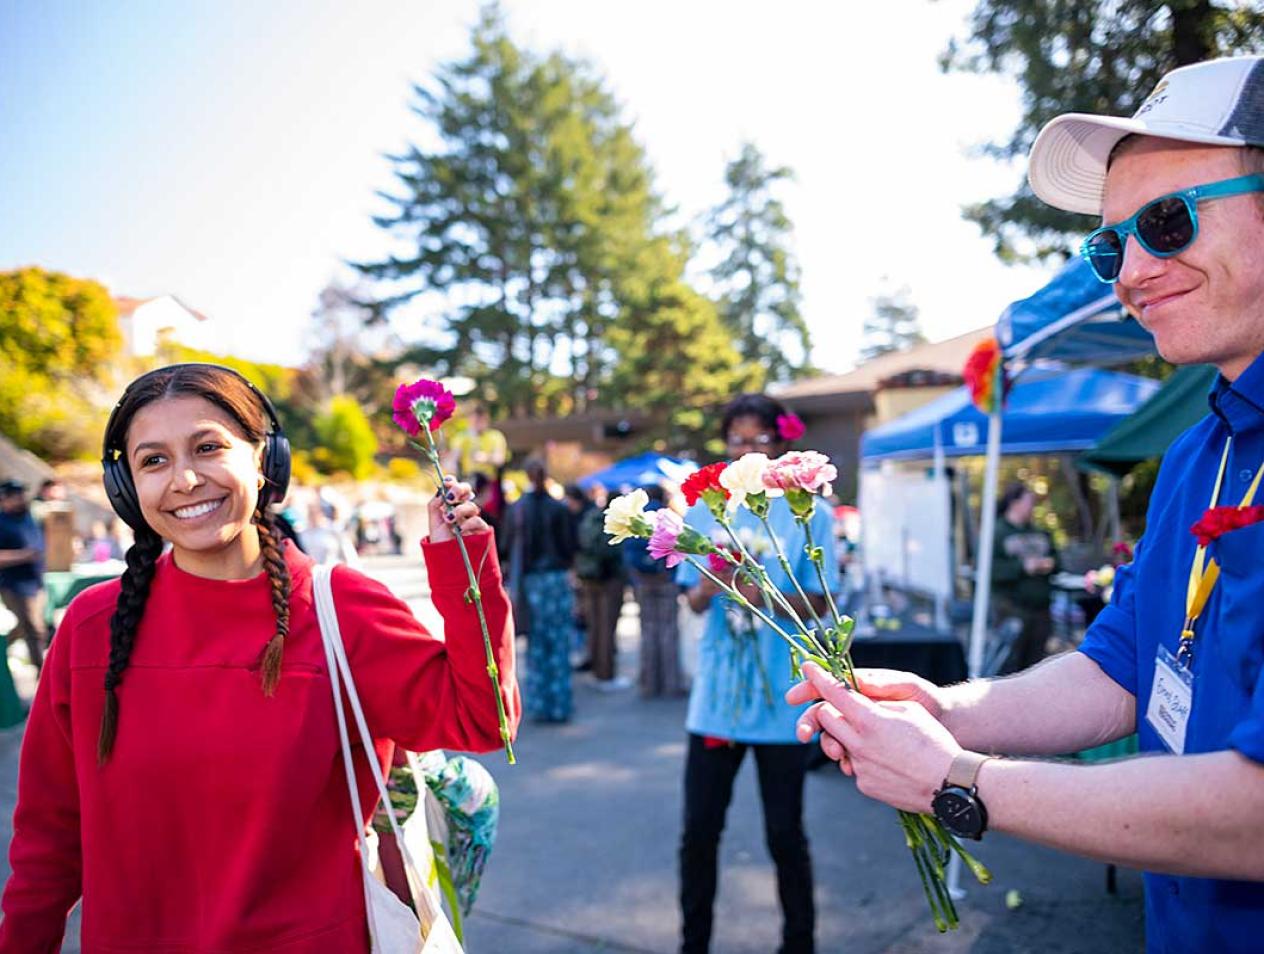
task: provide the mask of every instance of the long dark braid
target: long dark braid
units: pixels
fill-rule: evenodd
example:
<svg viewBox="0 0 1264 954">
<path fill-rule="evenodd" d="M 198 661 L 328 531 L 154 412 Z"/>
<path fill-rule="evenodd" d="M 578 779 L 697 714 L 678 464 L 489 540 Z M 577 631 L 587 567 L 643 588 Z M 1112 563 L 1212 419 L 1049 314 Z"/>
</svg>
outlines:
<svg viewBox="0 0 1264 954">
<path fill-rule="evenodd" d="M 135 541 L 126 554 L 127 568 L 121 578 L 121 588 L 114 613 L 110 620 L 110 652 L 104 683 L 106 696 L 98 743 L 98 762 L 102 765 L 110 755 L 117 732 L 119 715 L 116 689 L 129 662 L 139 624 L 149 595 L 157 560 L 163 550 L 162 538 L 146 528 L 136 533 Z"/>
<path fill-rule="evenodd" d="M 270 582 L 273 608 L 276 618 L 276 631 L 265 647 L 261 667 L 263 693 L 267 696 L 273 696 L 280 677 L 284 638 L 289 635 L 290 613 L 289 602 L 291 583 L 287 565 L 284 558 L 283 545 L 279 534 L 266 510 L 256 510 L 255 521 L 258 530 L 264 566 Z"/>
</svg>

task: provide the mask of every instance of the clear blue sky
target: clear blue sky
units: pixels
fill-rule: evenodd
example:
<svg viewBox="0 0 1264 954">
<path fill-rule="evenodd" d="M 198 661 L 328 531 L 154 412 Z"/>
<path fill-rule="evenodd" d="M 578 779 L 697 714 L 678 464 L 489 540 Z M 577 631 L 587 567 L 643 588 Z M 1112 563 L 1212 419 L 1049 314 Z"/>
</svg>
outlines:
<svg viewBox="0 0 1264 954">
<path fill-rule="evenodd" d="M 379 209 L 373 190 L 391 186 L 383 155 L 419 132 L 407 108 L 409 81 L 424 81 L 440 63 L 462 55 L 479 6 L 472 0 L 348 3 L 330 0 L 73 3 L 7 0 L 0 13 L 0 269 L 34 264 L 101 280 L 117 295 L 175 294 L 211 317 L 211 347 L 249 357 L 292 363 L 303 359 L 305 327 L 321 286 L 343 272 L 343 259 L 374 256 L 387 247 L 368 217 Z M 1046 272 L 1002 267 L 958 210 L 961 204 L 1011 189 L 1023 170 L 967 157 L 968 147 L 1009 131 L 1017 116 L 1016 92 L 1001 78 L 940 75 L 934 59 L 972 6 L 969 0 L 888 0 L 873 4 L 731 2 L 523 0 L 504 4 L 514 38 L 538 51 L 560 47 L 595 62 L 635 123 L 667 199 L 691 217 L 721 198 L 723 167 L 746 138 L 798 175 L 783 196 L 796 226 L 806 316 L 815 338 L 817 364 L 839 370 L 852 363 L 871 296 L 907 284 L 931 339 L 947 337 L 993 321 L 1005 304 L 1036 289 Z"/>
</svg>

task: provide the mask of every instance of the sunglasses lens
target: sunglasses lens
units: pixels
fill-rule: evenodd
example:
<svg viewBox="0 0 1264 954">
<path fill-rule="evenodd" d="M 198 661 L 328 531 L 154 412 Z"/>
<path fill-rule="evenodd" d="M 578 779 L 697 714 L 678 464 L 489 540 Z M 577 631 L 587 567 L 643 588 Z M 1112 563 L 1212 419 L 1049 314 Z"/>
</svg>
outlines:
<svg viewBox="0 0 1264 954">
<path fill-rule="evenodd" d="M 1149 204 L 1138 214 L 1136 225 L 1138 237 L 1151 253 L 1162 256 L 1174 255 L 1190 245 L 1195 236 L 1195 228 L 1189 205 L 1180 197 L 1167 197 Z"/>
<path fill-rule="evenodd" d="M 1119 234 L 1112 229 L 1105 229 L 1092 234 L 1084 241 L 1083 254 L 1100 280 L 1107 282 L 1113 282 L 1119 277 L 1123 259 L 1123 248 Z"/>
</svg>

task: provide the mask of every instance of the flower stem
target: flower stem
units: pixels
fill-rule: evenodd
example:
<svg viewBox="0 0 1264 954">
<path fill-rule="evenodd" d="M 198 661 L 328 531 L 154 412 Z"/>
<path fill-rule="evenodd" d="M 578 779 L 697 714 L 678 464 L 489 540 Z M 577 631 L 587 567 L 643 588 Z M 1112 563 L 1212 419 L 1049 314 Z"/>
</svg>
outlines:
<svg viewBox="0 0 1264 954">
<path fill-rule="evenodd" d="M 763 515 L 758 515 L 786 577 L 791 581 L 799 597 L 806 607 L 817 627 L 816 632 L 820 634 L 822 640 L 825 639 L 827 627 L 821 618 L 815 606 L 793 572 L 789 561 L 779 540 L 773 530 L 767 517 Z M 819 641 L 817 641 L 823 651 L 826 647 Z"/>
<path fill-rule="evenodd" d="M 475 607 L 484 644 L 487 665 L 486 670 L 492 682 L 497 708 L 499 733 L 505 748 L 508 764 L 516 764 L 499 678 L 499 670 L 492 647 L 489 629 L 483 604 L 481 590 L 460 529 L 454 522 L 452 529 L 470 584 L 469 595 Z M 426 436 L 426 446 L 422 448 L 433 468 L 438 480 L 437 494 L 444 494 L 444 478 L 433 436 L 428 427 L 423 427 L 422 431 Z M 442 497 L 447 513 L 453 513 L 453 507 Z"/>
<path fill-rule="evenodd" d="M 852 621 L 840 613 L 827 580 L 823 563 L 823 555 L 815 543 L 811 527 L 811 512 L 803 517 L 798 518 L 804 532 L 810 560 L 818 577 L 838 639 L 838 644 L 835 651 L 840 660 L 847 679 L 853 690 L 858 688 L 850 656 L 851 633 L 847 624 Z"/>
<path fill-rule="evenodd" d="M 808 640 L 822 658 L 828 658 L 828 652 L 823 644 L 803 621 L 790 601 L 778 588 L 773 586 L 770 577 L 760 561 L 753 557 L 737 535 L 727 519 L 717 517 L 717 521 L 726 532 L 741 556 L 741 565 L 756 576 L 756 580 L 770 609 L 776 604 L 791 619 Z"/>
<path fill-rule="evenodd" d="M 699 561 L 692 556 L 686 556 L 687 560 L 698 569 L 700 573 L 721 589 L 728 596 L 763 622 L 795 650 L 801 653 L 809 652 L 809 648 L 802 645 L 788 633 L 772 618 L 753 605 L 740 591 L 721 580 Z"/>
</svg>

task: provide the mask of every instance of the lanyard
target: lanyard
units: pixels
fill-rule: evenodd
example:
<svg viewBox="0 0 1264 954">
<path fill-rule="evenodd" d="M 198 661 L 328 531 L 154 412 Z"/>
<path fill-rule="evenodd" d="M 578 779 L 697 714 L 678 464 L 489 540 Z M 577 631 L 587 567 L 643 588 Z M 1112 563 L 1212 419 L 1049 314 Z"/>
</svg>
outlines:
<svg viewBox="0 0 1264 954">
<path fill-rule="evenodd" d="M 1195 624 L 1202 613 L 1219 577 L 1220 569 L 1215 559 L 1206 559 L 1206 547 L 1201 544 L 1197 547 L 1190 571 L 1187 588 L 1186 612 L 1176 659 L 1187 666 L 1192 662 Z M 1209 507 L 1216 507 L 1219 499 L 1232 441 L 1232 435 L 1226 440 Z M 1251 484 L 1238 505 L 1240 509 L 1251 505 L 1264 475 L 1264 462 L 1262 462 Z"/>
</svg>

